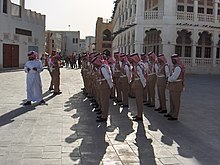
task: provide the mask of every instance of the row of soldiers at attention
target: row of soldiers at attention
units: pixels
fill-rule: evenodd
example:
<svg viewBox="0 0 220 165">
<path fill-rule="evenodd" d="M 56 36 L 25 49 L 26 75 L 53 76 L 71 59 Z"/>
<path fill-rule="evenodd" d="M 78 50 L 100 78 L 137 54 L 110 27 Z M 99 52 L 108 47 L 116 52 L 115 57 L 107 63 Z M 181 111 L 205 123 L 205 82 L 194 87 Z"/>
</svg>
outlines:
<svg viewBox="0 0 220 165">
<path fill-rule="evenodd" d="M 181 93 L 184 87 L 185 68 L 177 54 L 173 54 L 171 58 L 173 66 L 171 69 L 164 54 L 157 55 L 153 52 L 149 52 L 148 54 L 141 54 L 135 53 L 128 55 L 116 51 L 113 56 L 107 57 L 100 53 L 83 54 L 82 59 L 82 71 L 81 71 L 84 84 L 84 92 L 88 98 L 92 98 L 95 110 L 99 116 L 97 116 L 97 122 L 106 122 L 108 117 L 109 109 L 109 102 L 110 98 L 114 98 L 116 103 L 122 107 L 129 107 L 129 96 L 136 98 L 137 115 L 133 116 L 133 121 L 143 121 L 143 106 L 144 104 L 155 109 L 154 110 L 160 113 L 164 113 L 168 120 L 178 120 Z M 170 111 L 167 113 L 165 88 L 169 88 Z M 159 100 L 159 106 L 155 107 L 155 89 L 159 90 L 157 92 Z"/>
</svg>

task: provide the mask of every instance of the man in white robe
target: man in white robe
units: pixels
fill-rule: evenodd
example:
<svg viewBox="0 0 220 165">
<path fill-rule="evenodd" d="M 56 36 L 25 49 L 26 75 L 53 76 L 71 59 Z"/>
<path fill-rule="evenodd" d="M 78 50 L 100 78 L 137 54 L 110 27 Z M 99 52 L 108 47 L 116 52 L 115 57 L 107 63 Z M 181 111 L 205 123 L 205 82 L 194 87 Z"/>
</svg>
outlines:
<svg viewBox="0 0 220 165">
<path fill-rule="evenodd" d="M 27 73 L 26 82 L 27 100 L 28 101 L 24 103 L 25 107 L 27 105 L 31 105 L 31 101 L 41 103 L 45 103 L 44 99 L 43 101 L 42 89 L 42 85 L 41 81 L 40 72 L 44 71 L 43 70 L 43 67 L 41 61 L 37 59 L 38 53 L 34 51 L 32 51 L 28 53 L 28 59 L 29 59 L 26 63 L 24 67 L 25 72 Z"/>
</svg>

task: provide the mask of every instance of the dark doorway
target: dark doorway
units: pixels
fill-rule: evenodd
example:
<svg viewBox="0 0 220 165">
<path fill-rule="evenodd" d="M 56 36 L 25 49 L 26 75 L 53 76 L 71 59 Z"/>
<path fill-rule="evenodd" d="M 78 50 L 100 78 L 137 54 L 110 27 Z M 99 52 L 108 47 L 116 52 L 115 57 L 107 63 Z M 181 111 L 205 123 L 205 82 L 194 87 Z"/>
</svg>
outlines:
<svg viewBox="0 0 220 165">
<path fill-rule="evenodd" d="M 3 68 L 19 67 L 19 45 L 7 44 L 3 44 Z"/>
</svg>

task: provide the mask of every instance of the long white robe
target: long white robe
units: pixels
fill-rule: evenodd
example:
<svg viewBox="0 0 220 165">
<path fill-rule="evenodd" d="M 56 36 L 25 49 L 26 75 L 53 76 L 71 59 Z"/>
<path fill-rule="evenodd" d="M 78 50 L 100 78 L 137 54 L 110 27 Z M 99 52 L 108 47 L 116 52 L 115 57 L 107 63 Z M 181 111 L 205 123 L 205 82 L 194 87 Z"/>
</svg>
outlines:
<svg viewBox="0 0 220 165">
<path fill-rule="evenodd" d="M 40 74 L 41 71 L 43 71 L 43 67 L 41 61 L 39 60 L 34 60 L 32 61 L 27 61 L 24 67 L 24 69 L 27 74 L 26 79 L 26 83 L 27 99 L 28 101 L 32 101 L 41 102 L 39 101 L 43 100 L 42 91 L 42 84 Z M 33 70 L 34 67 L 37 68 L 37 71 Z M 30 71 L 28 73 L 28 69 L 29 67 Z"/>
</svg>

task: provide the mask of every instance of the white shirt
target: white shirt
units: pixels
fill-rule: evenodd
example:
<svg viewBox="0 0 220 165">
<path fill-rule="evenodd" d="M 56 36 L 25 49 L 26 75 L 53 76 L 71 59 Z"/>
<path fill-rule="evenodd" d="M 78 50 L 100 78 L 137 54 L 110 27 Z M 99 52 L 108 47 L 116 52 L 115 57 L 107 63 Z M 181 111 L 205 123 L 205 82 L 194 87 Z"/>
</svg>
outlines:
<svg viewBox="0 0 220 165">
<path fill-rule="evenodd" d="M 181 72 L 181 68 L 179 66 L 175 67 L 175 68 L 172 74 L 168 79 L 169 83 L 170 82 L 178 81 L 177 80 Z"/>
<path fill-rule="evenodd" d="M 103 66 L 102 64 L 101 71 L 104 77 L 107 81 L 110 88 L 114 87 L 113 86 L 112 75 L 110 70 L 109 67 L 108 67 L 104 64 Z"/>
</svg>

